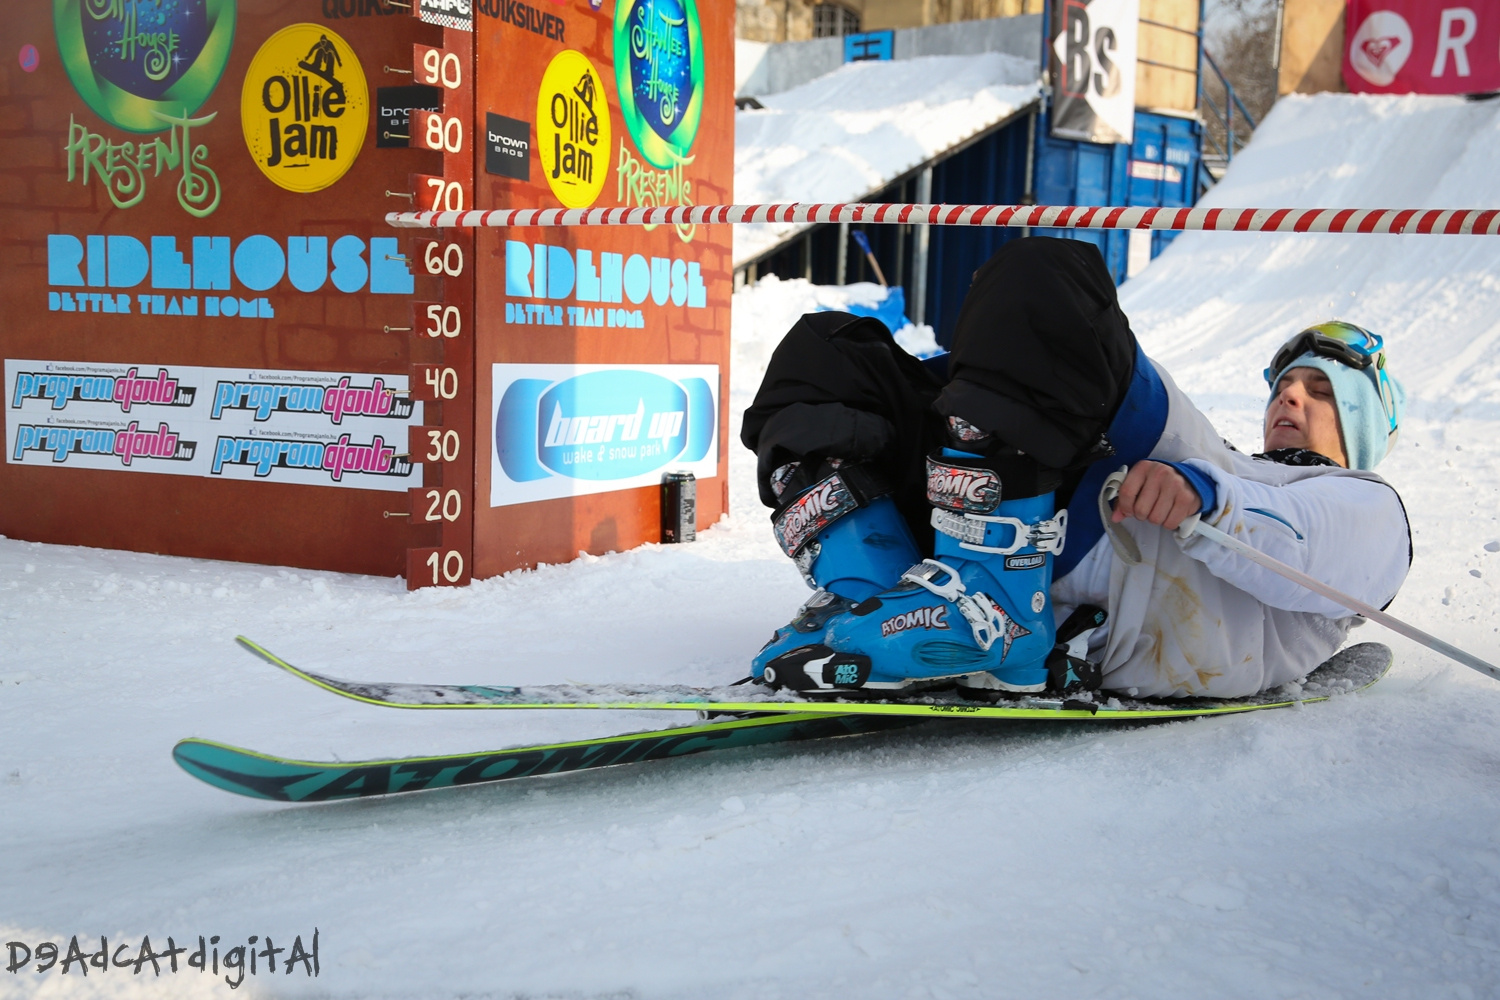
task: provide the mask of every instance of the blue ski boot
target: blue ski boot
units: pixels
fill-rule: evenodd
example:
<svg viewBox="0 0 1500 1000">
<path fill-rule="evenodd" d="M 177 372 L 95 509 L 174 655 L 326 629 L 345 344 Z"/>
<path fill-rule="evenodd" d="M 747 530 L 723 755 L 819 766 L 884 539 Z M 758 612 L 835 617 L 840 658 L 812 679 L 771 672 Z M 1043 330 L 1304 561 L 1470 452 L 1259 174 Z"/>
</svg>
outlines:
<svg viewBox="0 0 1500 1000">
<path fill-rule="evenodd" d="M 829 620 L 894 584 L 921 557 L 908 527 L 889 495 L 890 490 L 865 466 L 832 460 L 821 463 L 805 462 L 777 469 L 772 486 L 788 500 L 771 516 L 776 539 L 815 591 L 791 622 L 776 631 L 752 662 L 752 678 L 764 679 L 767 665 L 790 653 L 795 660 L 822 649 L 823 634 Z"/>
<path fill-rule="evenodd" d="M 928 458 L 928 500 L 934 505 L 935 556 L 906 571 L 897 585 L 859 603 L 829 622 L 818 655 L 784 656 L 764 671 L 768 682 L 803 691 L 847 691 L 898 692 L 923 687 L 955 684 L 985 692 L 1041 692 L 1049 685 L 1048 660 L 1056 641 L 1050 594 L 1052 558 L 1065 544 L 1066 511 L 1054 515 L 1054 491 L 1061 476 L 1013 449 L 989 457 L 949 447 Z"/>
</svg>

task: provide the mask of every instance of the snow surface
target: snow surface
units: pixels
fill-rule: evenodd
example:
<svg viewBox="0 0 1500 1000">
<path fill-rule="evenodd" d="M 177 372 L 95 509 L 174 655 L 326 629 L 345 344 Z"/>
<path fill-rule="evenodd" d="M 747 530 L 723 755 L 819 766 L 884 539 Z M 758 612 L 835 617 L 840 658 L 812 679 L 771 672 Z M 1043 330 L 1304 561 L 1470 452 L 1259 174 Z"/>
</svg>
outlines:
<svg viewBox="0 0 1500 1000">
<path fill-rule="evenodd" d="M 906 172 L 973 135 L 1013 115 L 1040 95 L 1035 61 L 999 53 L 962 56 L 933 56 L 902 60 L 855 62 L 792 90 L 759 98 L 765 108 L 736 111 L 735 198 L 736 204 L 854 202 L 882 188 Z M 736 226 L 732 258 L 738 266 L 806 227 L 789 222 Z"/>
<path fill-rule="evenodd" d="M 287 807 L 232 796 L 190 779 L 170 761 L 170 745 L 187 734 L 318 760 L 466 751 L 659 726 L 669 719 L 644 713 L 401 713 L 334 698 L 252 659 L 231 642 L 242 631 L 302 665 L 356 678 L 491 682 L 640 679 L 701 683 L 743 676 L 749 656 L 807 594 L 755 501 L 750 453 L 731 448 L 732 515 L 688 546 L 645 548 L 480 582 L 465 590 L 406 592 L 402 581 L 0 541 L 0 940 L 138 943 L 272 935 L 279 946 L 320 929 L 321 976 L 248 976 L 239 995 L 284 997 L 983 998 L 1479 998 L 1500 995 L 1500 685 L 1370 625 L 1358 632 L 1397 649 L 1394 673 L 1368 692 L 1301 709 L 1151 726 L 929 724 L 899 733 L 760 749 L 370 801 Z M 1413 399 L 1402 445 L 1381 469 L 1402 492 L 1416 532 L 1414 571 L 1390 611 L 1487 658 L 1500 658 L 1495 587 L 1500 574 L 1499 243 L 1481 238 L 1185 235 L 1124 290 L 1124 303 L 1141 338 L 1242 448 L 1256 443 L 1264 359 L 1289 330 L 1339 313 L 1383 332 Z M 1211 204 L 1463 207 L 1500 201 L 1500 107 L 1448 99 L 1285 98 L 1212 196 Z M 736 296 L 731 410 L 747 405 L 773 343 L 810 300 L 837 304 L 837 291 L 766 281 Z M 0 973 L 0 998 L 230 996 L 227 985 L 197 971 L 154 979 L 146 972 Z"/>
</svg>

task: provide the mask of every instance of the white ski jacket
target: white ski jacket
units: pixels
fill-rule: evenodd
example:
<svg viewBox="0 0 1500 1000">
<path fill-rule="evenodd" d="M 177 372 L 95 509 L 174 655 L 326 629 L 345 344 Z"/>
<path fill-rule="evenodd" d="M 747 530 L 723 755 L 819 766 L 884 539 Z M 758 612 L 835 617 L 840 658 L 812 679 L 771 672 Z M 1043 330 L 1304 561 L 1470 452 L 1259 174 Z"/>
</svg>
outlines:
<svg viewBox="0 0 1500 1000">
<path fill-rule="evenodd" d="M 1102 665 L 1104 688 L 1141 697 L 1203 696 L 1239 698 L 1300 679 L 1335 652 L 1358 620 L 1347 610 L 1198 535 L 1182 542 L 1174 532 L 1131 518 L 1119 524 L 1137 541 L 1142 563 L 1130 566 L 1116 556 L 1106 533 L 1070 573 L 1051 587 L 1058 622 L 1081 603 L 1107 607 L 1110 619 L 1089 640 L 1089 659 Z M 1166 425 L 1149 458 L 1191 464 L 1213 479 L 1218 497 L 1203 520 L 1273 557 L 1378 608 L 1394 598 L 1409 569 L 1411 548 L 1405 511 L 1395 490 L 1371 472 L 1330 467 L 1293 467 L 1232 451 L 1160 366 L 1155 366 L 1168 393 Z"/>
</svg>

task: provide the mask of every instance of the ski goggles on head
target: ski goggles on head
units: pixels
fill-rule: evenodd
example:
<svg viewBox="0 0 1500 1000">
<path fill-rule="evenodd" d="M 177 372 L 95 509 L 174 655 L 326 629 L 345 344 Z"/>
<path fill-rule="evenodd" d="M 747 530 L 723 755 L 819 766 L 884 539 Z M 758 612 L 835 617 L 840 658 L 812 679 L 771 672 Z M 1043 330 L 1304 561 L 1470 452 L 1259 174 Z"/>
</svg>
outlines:
<svg viewBox="0 0 1500 1000">
<path fill-rule="evenodd" d="M 1381 336 L 1353 324 L 1341 321 L 1330 321 L 1303 330 L 1281 346 L 1264 372 L 1265 379 L 1274 392 L 1279 378 L 1295 360 L 1309 353 L 1336 361 L 1367 374 L 1375 385 L 1391 430 L 1395 431 L 1397 424 L 1393 389 L 1385 367 L 1386 359 Z"/>
</svg>

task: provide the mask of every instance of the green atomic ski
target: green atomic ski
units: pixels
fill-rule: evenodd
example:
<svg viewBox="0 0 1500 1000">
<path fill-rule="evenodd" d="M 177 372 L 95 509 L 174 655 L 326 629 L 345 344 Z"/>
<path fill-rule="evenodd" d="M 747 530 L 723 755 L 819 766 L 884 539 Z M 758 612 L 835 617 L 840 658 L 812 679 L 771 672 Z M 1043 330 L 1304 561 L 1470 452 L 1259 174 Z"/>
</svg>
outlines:
<svg viewBox="0 0 1500 1000">
<path fill-rule="evenodd" d="M 333 693 L 376 706 L 412 709 L 479 709 L 660 710 L 717 713 L 770 713 L 912 717 L 964 717 L 998 719 L 1127 721 L 1229 714 L 1324 700 L 1333 695 L 1366 687 L 1380 678 L 1391 666 L 1392 650 L 1379 643 L 1363 643 L 1343 649 L 1311 673 L 1302 684 L 1241 699 L 1189 698 L 1153 701 L 1105 695 L 1089 700 L 1027 695 L 1008 696 L 994 703 L 969 701 L 953 690 L 920 693 L 898 699 L 801 697 L 787 691 L 746 684 L 714 688 L 628 684 L 508 686 L 368 682 L 344 680 L 299 668 L 242 636 L 236 640 L 251 653 L 289 673 Z"/>
<path fill-rule="evenodd" d="M 287 759 L 200 739 L 182 739 L 173 750 L 174 759 L 187 773 L 220 789 L 251 797 L 286 802 L 313 802 L 391 794 L 498 781 L 690 755 L 713 750 L 835 737 L 895 729 L 917 724 L 921 719 L 876 717 L 780 714 L 714 721 L 634 734 L 484 752 L 340 763 Z"/>
<path fill-rule="evenodd" d="M 1298 685 L 1240 700 L 1182 699 L 1156 702 L 1110 698 L 1090 703 L 1023 696 L 997 704 L 957 703 L 949 694 L 904 701 L 798 701 L 786 695 L 736 687 L 724 689 L 606 685 L 595 686 L 497 687 L 347 682 L 298 669 L 245 639 L 239 641 L 252 652 L 294 675 L 346 697 L 381 706 L 412 708 L 507 708 L 691 710 L 724 717 L 673 728 L 610 737 L 472 753 L 351 762 L 313 762 L 273 756 L 201 739 L 183 739 L 173 750 L 174 759 L 189 774 L 219 788 L 247 796 L 283 802 L 309 802 L 384 795 L 558 773 L 682 756 L 713 750 L 853 735 L 900 728 L 934 718 L 1108 721 L 1144 721 L 1246 712 L 1315 702 L 1368 687 L 1385 674 L 1393 662 L 1389 647 L 1368 642 L 1343 649 Z"/>
</svg>

